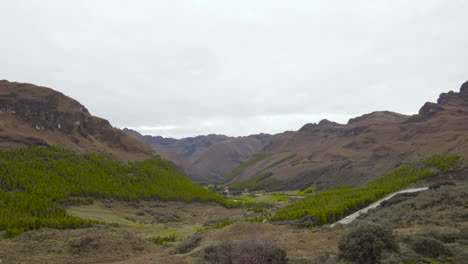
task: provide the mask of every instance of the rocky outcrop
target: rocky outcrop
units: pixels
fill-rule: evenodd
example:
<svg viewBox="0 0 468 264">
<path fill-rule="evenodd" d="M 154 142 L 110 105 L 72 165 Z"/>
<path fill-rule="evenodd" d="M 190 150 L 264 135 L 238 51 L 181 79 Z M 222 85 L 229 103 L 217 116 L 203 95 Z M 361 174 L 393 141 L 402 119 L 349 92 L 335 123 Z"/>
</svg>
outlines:
<svg viewBox="0 0 468 264">
<path fill-rule="evenodd" d="M 466 82 L 461 86 L 459 94 L 458 93 L 451 91 L 447 93 L 442 93 L 437 101 L 438 104 L 446 106 L 468 106 L 468 82 Z"/>
<path fill-rule="evenodd" d="M 311 133 L 320 133 L 318 132 L 327 133 L 332 133 L 336 130 L 334 129 L 337 128 L 341 126 L 339 123 L 333 122 L 326 119 L 322 119 L 318 124 L 314 123 L 310 123 L 305 125 L 301 128 L 300 128 L 298 132 Z"/>
<path fill-rule="evenodd" d="M 419 110 L 419 115 L 421 115 L 425 117 L 431 117 L 435 115 L 440 112 L 444 111 L 445 109 L 445 108 L 438 104 L 429 102 L 426 102 L 423 107 Z"/>
<path fill-rule="evenodd" d="M 348 122 L 348 124 L 358 123 L 363 122 L 370 122 L 374 124 L 379 123 L 400 123 L 405 121 L 409 116 L 393 112 L 387 111 L 377 111 L 367 114 L 365 114 L 361 116 L 355 118 L 351 118 Z"/>
<path fill-rule="evenodd" d="M 464 97 L 464 98 L 468 98 L 468 81 L 467 81 L 463 84 L 462 85 L 460 89 L 460 95 Z"/>
<path fill-rule="evenodd" d="M 60 145 L 86 152 L 106 152 L 122 159 L 132 159 L 137 156 L 139 160 L 145 157 L 149 158 L 157 156 L 155 151 L 111 126 L 107 120 L 92 116 L 84 106 L 75 100 L 49 88 L 23 83 L 18 83 L 1 80 L 0 85 L 0 120 L 5 118 L 7 126 L 13 122 L 18 123 L 9 129 L 1 132 L 0 137 L 9 138 L 11 142 L 26 145 Z"/>
</svg>

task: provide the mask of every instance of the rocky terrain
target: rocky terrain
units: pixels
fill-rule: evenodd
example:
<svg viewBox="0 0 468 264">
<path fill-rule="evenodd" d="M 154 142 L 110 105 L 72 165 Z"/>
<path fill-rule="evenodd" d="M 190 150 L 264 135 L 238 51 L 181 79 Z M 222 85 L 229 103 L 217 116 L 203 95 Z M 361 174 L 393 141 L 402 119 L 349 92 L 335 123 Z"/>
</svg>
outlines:
<svg viewBox="0 0 468 264">
<path fill-rule="evenodd" d="M 82 153 L 87 152 L 105 153 L 121 160 L 140 160 L 158 156 L 154 150 L 115 128 L 106 120 L 98 117 L 92 116 L 86 108 L 77 101 L 49 88 L 23 83 L 10 82 L 5 80 L 0 80 L 0 149 L 11 149 L 33 145 L 47 146 L 56 145 Z"/>
</svg>

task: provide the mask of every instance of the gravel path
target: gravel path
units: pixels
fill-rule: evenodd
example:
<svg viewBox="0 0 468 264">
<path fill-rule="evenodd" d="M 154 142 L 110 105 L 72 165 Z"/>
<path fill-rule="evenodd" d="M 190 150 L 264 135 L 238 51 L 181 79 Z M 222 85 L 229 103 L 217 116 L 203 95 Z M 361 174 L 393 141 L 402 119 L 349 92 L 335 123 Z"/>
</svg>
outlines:
<svg viewBox="0 0 468 264">
<path fill-rule="evenodd" d="M 367 213 L 368 210 L 373 209 L 380 205 L 382 202 L 390 199 L 396 195 L 402 193 L 407 193 L 418 192 L 428 190 L 428 187 L 423 187 L 419 188 L 416 188 L 404 190 L 393 193 L 378 201 L 373 203 L 367 207 L 356 212 L 331 225 L 329 227 L 333 227 L 337 224 L 348 224 L 352 222 L 362 213 Z"/>
</svg>

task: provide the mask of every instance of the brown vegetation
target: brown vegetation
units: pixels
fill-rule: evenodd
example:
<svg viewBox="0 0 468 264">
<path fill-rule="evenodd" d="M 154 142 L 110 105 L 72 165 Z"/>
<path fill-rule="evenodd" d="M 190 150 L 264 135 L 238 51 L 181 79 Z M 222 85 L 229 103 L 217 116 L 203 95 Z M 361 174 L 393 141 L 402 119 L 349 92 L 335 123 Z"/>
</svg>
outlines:
<svg viewBox="0 0 468 264">
<path fill-rule="evenodd" d="M 0 83 L 0 149 L 11 149 L 33 145 L 47 146 L 55 145 L 79 152 L 90 152 L 105 153 L 121 160 L 141 160 L 158 156 L 158 154 L 148 146 L 129 136 L 110 125 L 108 121 L 101 118 L 92 116 L 85 107 L 75 100 L 49 88 L 23 83 L 9 82 L 3 79 Z"/>
</svg>

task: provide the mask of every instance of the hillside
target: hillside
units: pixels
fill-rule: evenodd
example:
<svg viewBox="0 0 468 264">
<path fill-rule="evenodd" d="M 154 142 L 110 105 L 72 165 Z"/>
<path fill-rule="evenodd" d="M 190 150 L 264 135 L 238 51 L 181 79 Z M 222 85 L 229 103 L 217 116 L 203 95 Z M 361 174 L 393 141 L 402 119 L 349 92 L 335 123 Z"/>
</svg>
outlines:
<svg viewBox="0 0 468 264">
<path fill-rule="evenodd" d="M 323 119 L 319 124 L 305 124 L 298 132 L 275 135 L 270 145 L 262 153 L 269 153 L 265 158 L 251 162 L 246 166 L 240 165 L 241 171 L 236 169 L 237 173 L 226 182 L 227 185 L 238 185 L 255 189 L 257 185 L 269 189 L 301 189 L 313 186 L 324 189 L 340 185 L 360 186 L 374 179 L 383 173 L 392 171 L 402 166 L 436 154 L 457 154 L 463 157 L 468 157 L 468 81 L 460 87 L 460 92 L 442 93 L 436 103 L 427 102 L 416 115 L 407 116 L 387 111 L 375 112 L 351 119 L 347 124 L 340 124 Z"/>
<path fill-rule="evenodd" d="M 193 180 L 199 182 L 220 182 L 229 176 L 232 170 L 243 162 L 249 160 L 256 153 L 263 151 L 267 145 L 271 143 L 271 136 L 266 134 L 262 134 L 245 137 L 237 137 L 237 138 L 211 134 L 206 136 L 200 136 L 180 139 L 166 138 L 156 136 L 142 135 L 136 131 L 126 128 L 122 131 L 136 138 L 149 145 L 163 155 L 183 168 L 188 177 Z"/>
<path fill-rule="evenodd" d="M 111 126 L 107 120 L 91 115 L 87 109 L 77 101 L 49 88 L 23 83 L 10 82 L 5 80 L 0 80 L 0 149 L 14 149 L 31 145 L 40 146 L 59 146 L 82 153 L 90 152 L 105 153 L 121 160 L 140 160 L 157 157 L 157 153 L 149 147 Z"/>
<path fill-rule="evenodd" d="M 41 147 L 28 148 L 9 151 L 0 151 L 0 227 L 0 231 L 5 231 L 4 236 L 11 237 L 32 229 L 43 227 L 60 228 L 72 228 L 88 226 L 93 222 L 70 216 L 63 207 L 67 205 L 93 202 L 93 198 L 108 198 L 127 201 L 150 200 L 159 200 L 166 201 L 171 200 L 191 202 L 196 201 L 204 202 L 209 201 L 224 202 L 222 198 L 214 193 L 195 184 L 182 175 L 171 162 L 155 159 L 136 162 L 124 163 L 102 155 L 91 154 L 80 154 L 54 147 L 45 148 Z"/>
<path fill-rule="evenodd" d="M 200 182 L 221 182 L 229 186 L 249 186 L 248 178 L 255 182 L 262 178 L 259 183 L 252 187 L 260 186 L 270 189 L 301 189 L 313 186 L 323 189 L 344 184 L 352 186 L 359 186 L 379 176 L 383 172 L 389 172 L 401 166 L 435 154 L 457 154 L 467 157 L 468 120 L 467 113 L 468 84 L 464 83 L 459 92 L 442 93 L 436 103 L 427 102 L 417 114 L 409 116 L 389 111 L 377 111 L 350 119 L 347 124 L 340 124 L 325 119 L 316 124 L 307 124 L 294 133 L 290 131 L 274 135 L 264 134 L 233 138 L 220 135 L 212 135 L 181 139 L 144 136 L 133 130 L 124 129 L 124 132 L 135 137 L 148 144 L 182 167 L 191 179 Z M 257 160 L 256 154 L 265 157 Z"/>
</svg>

